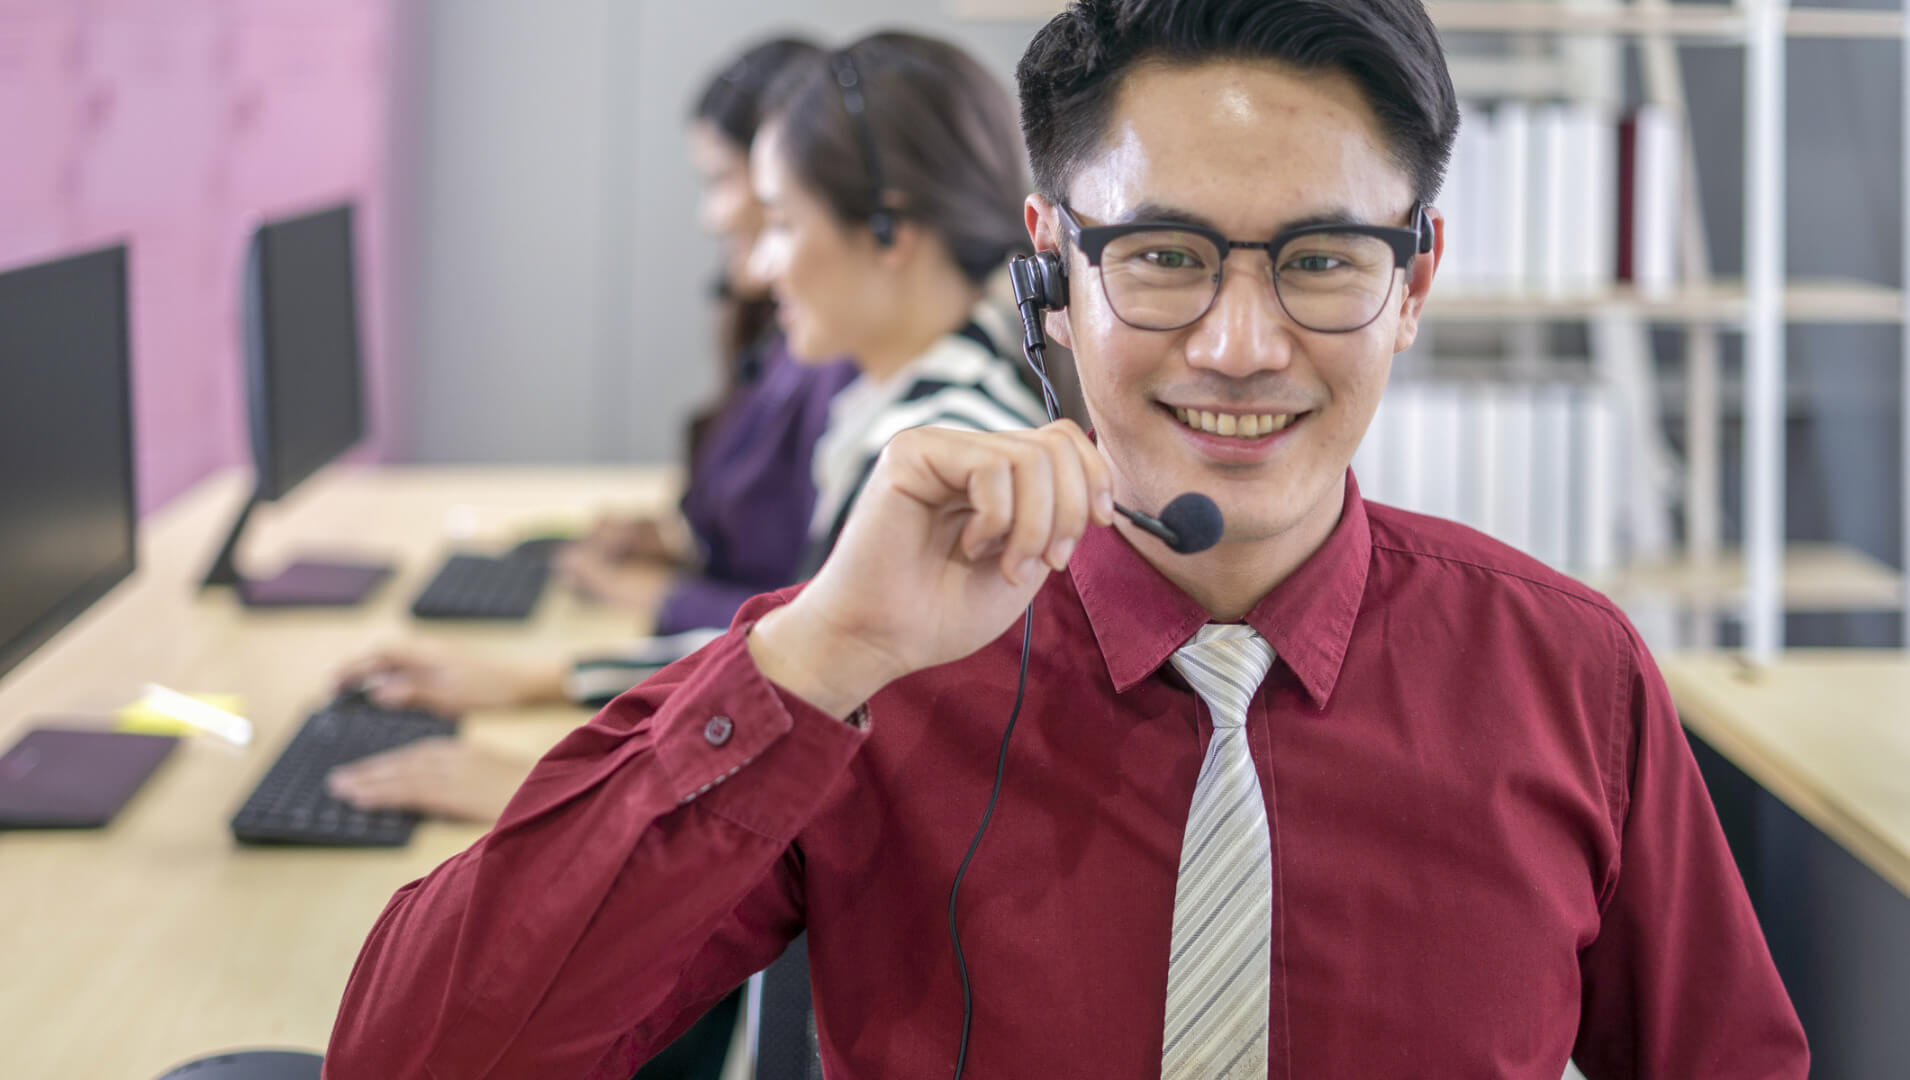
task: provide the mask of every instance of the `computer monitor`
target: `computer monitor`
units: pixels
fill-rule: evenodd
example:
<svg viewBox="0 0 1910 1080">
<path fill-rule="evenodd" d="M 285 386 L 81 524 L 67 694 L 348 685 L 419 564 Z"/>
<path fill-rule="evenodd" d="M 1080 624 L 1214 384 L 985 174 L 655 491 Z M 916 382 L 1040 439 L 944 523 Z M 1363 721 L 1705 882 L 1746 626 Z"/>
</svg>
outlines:
<svg viewBox="0 0 1910 1080">
<path fill-rule="evenodd" d="M 136 516 L 132 457 L 125 247 L 114 247 L 0 274 L 0 675 L 6 672 L 130 573 L 134 565 Z"/>
<path fill-rule="evenodd" d="M 257 485 L 203 583 L 235 586 L 243 603 L 261 606 L 334 606 L 357 603 L 391 573 L 387 562 L 295 560 L 273 578 L 248 579 L 238 571 L 235 553 L 254 506 L 286 496 L 313 473 L 354 446 L 365 432 L 351 204 L 264 224 L 254 232 L 248 252 L 242 309 L 248 414 Z"/>
</svg>

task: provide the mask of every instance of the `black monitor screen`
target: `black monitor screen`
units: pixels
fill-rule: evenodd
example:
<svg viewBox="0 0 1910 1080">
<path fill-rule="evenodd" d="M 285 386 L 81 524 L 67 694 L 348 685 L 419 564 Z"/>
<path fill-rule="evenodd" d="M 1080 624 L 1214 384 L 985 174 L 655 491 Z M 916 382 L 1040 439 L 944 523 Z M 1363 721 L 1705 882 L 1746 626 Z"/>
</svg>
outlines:
<svg viewBox="0 0 1910 1080">
<path fill-rule="evenodd" d="M 346 206 L 266 225 L 256 232 L 250 258 L 247 347 L 250 385 L 252 433 L 260 498 L 277 499 L 358 441 L 364 435 L 354 276 L 351 207 Z"/>
<path fill-rule="evenodd" d="M 125 248 L 114 248 L 0 274 L 0 673 L 4 673 L 130 572 L 133 566 L 135 525 L 127 341 Z"/>
</svg>

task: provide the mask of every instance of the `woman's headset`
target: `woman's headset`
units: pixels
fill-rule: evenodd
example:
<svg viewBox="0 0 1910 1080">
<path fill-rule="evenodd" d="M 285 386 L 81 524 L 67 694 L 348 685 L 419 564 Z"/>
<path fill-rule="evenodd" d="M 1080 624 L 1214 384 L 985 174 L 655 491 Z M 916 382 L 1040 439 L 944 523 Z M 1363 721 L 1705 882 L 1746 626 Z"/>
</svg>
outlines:
<svg viewBox="0 0 1910 1080">
<path fill-rule="evenodd" d="M 884 205 L 886 190 L 873 125 L 867 115 L 865 95 L 859 70 L 847 50 L 832 54 L 831 63 L 835 83 L 840 93 L 845 110 L 849 115 L 869 171 L 873 195 L 873 209 L 867 220 L 878 246 L 885 249 L 894 246 L 896 225 L 894 213 Z"/>
</svg>

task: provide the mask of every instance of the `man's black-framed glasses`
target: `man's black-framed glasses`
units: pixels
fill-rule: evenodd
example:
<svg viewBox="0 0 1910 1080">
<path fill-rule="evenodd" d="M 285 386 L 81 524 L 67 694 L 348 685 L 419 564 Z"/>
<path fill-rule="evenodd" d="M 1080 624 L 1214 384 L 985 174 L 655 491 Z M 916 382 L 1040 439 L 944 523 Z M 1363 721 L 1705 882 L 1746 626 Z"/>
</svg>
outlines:
<svg viewBox="0 0 1910 1080">
<path fill-rule="evenodd" d="M 1279 303 L 1294 322 L 1315 332 L 1353 332 L 1371 324 L 1385 308 L 1397 279 L 1420 249 L 1420 228 L 1344 223 L 1310 224 L 1284 230 L 1267 241 L 1235 241 L 1212 229 L 1189 223 L 1147 221 L 1084 227 L 1069 207 L 1057 205 L 1069 240 L 1098 271 L 1108 306 L 1123 323 L 1142 330 L 1178 330 L 1199 321 L 1213 306 L 1222 282 L 1226 255 L 1235 249 L 1265 250 L 1271 258 L 1271 281 Z M 1423 207 L 1415 206 L 1412 219 L 1422 221 Z"/>
</svg>

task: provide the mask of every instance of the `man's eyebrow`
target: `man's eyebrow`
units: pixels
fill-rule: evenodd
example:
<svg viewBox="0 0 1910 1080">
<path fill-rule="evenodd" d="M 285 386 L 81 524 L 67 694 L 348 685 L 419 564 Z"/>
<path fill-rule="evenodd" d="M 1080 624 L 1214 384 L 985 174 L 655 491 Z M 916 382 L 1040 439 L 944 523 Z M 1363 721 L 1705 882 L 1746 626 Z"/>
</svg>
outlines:
<svg viewBox="0 0 1910 1080">
<path fill-rule="evenodd" d="M 1186 225 L 1218 232 L 1222 231 L 1211 219 L 1191 211 L 1157 202 L 1146 202 L 1136 207 L 1120 224 L 1129 224 L 1141 222 Z"/>
<path fill-rule="evenodd" d="M 1225 234 L 1212 220 L 1198 213 L 1163 203 L 1147 202 L 1136 207 L 1119 225 L 1143 222 L 1191 226 Z M 1345 209 L 1336 207 L 1284 222 L 1270 232 L 1269 236 L 1292 229 L 1322 225 L 1361 225 L 1370 223 Z"/>
</svg>

